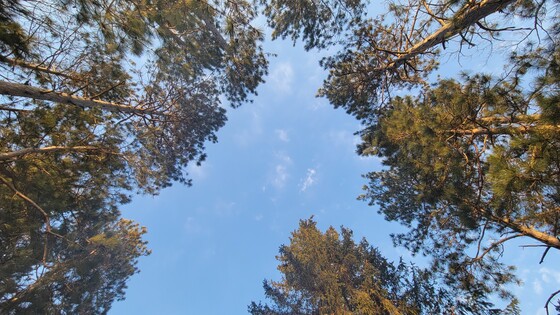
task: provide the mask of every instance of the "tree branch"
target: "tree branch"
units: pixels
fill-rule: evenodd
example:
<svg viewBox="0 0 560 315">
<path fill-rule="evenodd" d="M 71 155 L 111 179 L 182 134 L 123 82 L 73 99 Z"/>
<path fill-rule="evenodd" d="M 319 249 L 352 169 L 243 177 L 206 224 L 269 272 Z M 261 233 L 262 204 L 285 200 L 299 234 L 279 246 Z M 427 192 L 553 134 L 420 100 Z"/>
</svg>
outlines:
<svg viewBox="0 0 560 315">
<path fill-rule="evenodd" d="M 112 112 L 122 112 L 140 115 L 151 114 L 155 114 L 164 115 L 164 113 L 159 111 L 141 108 L 137 106 L 124 105 L 100 100 L 94 100 L 71 95 L 66 93 L 43 89 L 23 84 L 0 81 L 0 94 L 2 95 L 15 96 L 55 102 L 74 105 L 89 108 L 100 108 Z"/>
<path fill-rule="evenodd" d="M 509 228 L 515 232 L 534 239 L 538 241 L 544 245 L 541 246 L 546 246 L 554 248 L 560 250 L 560 239 L 552 235 L 538 230 L 533 226 L 526 226 L 522 224 L 515 222 L 508 218 L 504 217 L 497 216 L 485 210 L 484 208 L 476 207 L 476 211 L 480 213 L 487 218 L 495 223 Z"/>
<path fill-rule="evenodd" d="M 501 239 L 493 243 L 479 255 L 477 252 L 477 256 L 472 259 L 471 262 L 475 263 L 481 260 L 491 251 L 498 246 L 512 239 L 524 236 L 523 234 L 514 234 L 514 235 L 507 237 Z"/>
<path fill-rule="evenodd" d="M 548 307 L 551 301 L 554 297 L 555 296 L 560 293 L 560 290 L 557 291 L 551 294 L 547 301 L 545 305 L 546 313 L 548 315 L 549 315 L 549 311 Z"/>
<path fill-rule="evenodd" d="M 480 135 L 503 135 L 524 134 L 537 131 L 546 132 L 560 132 L 560 125 L 535 125 L 531 126 L 510 126 L 488 127 L 484 127 L 469 129 L 450 129 L 443 132 L 447 134 L 466 135 L 471 135 L 475 136 Z"/>
<path fill-rule="evenodd" d="M 0 161 L 4 161 L 17 159 L 30 154 L 36 154 L 54 152 L 82 151 L 101 151 L 106 152 L 105 150 L 99 147 L 93 146 L 69 146 L 71 147 L 63 146 L 48 146 L 50 147 L 34 148 L 28 148 L 16 151 L 4 153 L 0 153 Z M 117 154 L 113 152 L 109 153 Z"/>
<path fill-rule="evenodd" d="M 0 61 L 12 65 L 16 65 L 20 67 L 32 70 L 46 73 L 51 74 L 73 80 L 80 81 L 84 80 L 79 78 L 78 74 L 70 71 L 64 72 L 56 70 L 52 68 L 43 66 L 40 64 L 29 63 L 19 59 L 13 59 L 0 55 Z"/>
<path fill-rule="evenodd" d="M 465 8 L 457 13 L 456 16 L 451 19 L 436 31 L 406 51 L 403 55 L 389 63 L 381 69 L 377 70 L 385 70 L 394 69 L 402 65 L 405 61 L 409 60 L 431 48 L 455 36 L 460 34 L 460 32 L 473 25 L 480 20 L 504 8 L 515 0 L 484 0 L 479 3 Z"/>
<path fill-rule="evenodd" d="M 541 119 L 541 115 L 539 114 L 533 114 L 531 115 L 519 115 L 511 117 L 503 116 L 494 116 L 478 118 L 475 120 L 487 123 L 522 123 L 520 122 L 527 123 L 533 123 Z"/>
<path fill-rule="evenodd" d="M 524 235 L 532 238 L 548 246 L 556 249 L 560 249 L 560 240 L 556 237 L 546 233 L 540 231 L 531 226 L 531 227 L 526 226 L 518 223 L 513 222 L 507 218 L 500 218 L 494 216 L 493 218 L 499 223 L 501 223 L 515 231 Z"/>
<path fill-rule="evenodd" d="M 36 209 L 43 215 L 45 223 L 45 242 L 42 261 L 44 265 L 46 264 L 47 254 L 48 241 L 47 234 L 52 234 L 50 222 L 50 218 L 46 211 L 31 199 L 24 194 L 17 190 L 15 186 L 10 182 L 6 179 L 0 175 L 0 181 L 2 181 L 9 189 L 13 191 L 15 195 L 19 197 L 31 205 Z M 59 234 L 54 234 L 57 235 Z"/>
<path fill-rule="evenodd" d="M 539 264 L 542 264 L 543 263 L 545 258 L 551 247 L 549 246 L 548 246 L 543 253 L 542 257 L 541 255 L 541 261 L 540 259 Z"/>
</svg>

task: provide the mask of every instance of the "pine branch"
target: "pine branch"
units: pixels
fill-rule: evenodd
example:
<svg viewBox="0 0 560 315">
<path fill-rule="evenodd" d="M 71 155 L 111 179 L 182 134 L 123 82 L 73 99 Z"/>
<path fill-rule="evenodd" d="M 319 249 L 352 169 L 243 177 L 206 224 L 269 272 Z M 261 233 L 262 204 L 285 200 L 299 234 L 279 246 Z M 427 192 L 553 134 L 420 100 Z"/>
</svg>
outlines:
<svg viewBox="0 0 560 315">
<path fill-rule="evenodd" d="M 436 31 L 409 49 L 400 57 L 390 62 L 385 66 L 378 70 L 380 71 L 394 69 L 404 64 L 406 61 L 411 59 L 431 48 L 443 43 L 453 37 L 457 35 L 480 20 L 504 8 L 515 1 L 513 0 L 484 0 L 479 3 L 474 5 L 469 5 L 458 13 L 441 27 Z"/>
<path fill-rule="evenodd" d="M 45 224 L 45 241 L 43 253 L 43 257 L 42 259 L 43 265 L 46 265 L 47 256 L 48 252 L 48 241 L 47 234 L 51 234 L 58 235 L 58 234 L 52 232 L 51 229 L 50 218 L 47 212 L 34 201 L 30 198 L 24 194 L 19 191 L 13 184 L 13 183 L 4 178 L 5 177 L 0 176 L 0 181 L 4 183 L 8 188 L 14 192 L 14 194 L 28 203 L 34 208 L 40 212 L 44 218 Z"/>
<path fill-rule="evenodd" d="M 46 67 L 40 64 L 29 63 L 19 59 L 13 59 L 0 55 L 0 62 L 3 62 L 7 64 L 14 65 L 35 71 L 51 74 L 73 80 L 78 81 L 83 81 L 78 74 L 71 71 L 67 71 L 63 72 L 49 67 Z"/>
<path fill-rule="evenodd" d="M 513 222 L 507 218 L 501 218 L 494 216 L 494 220 L 498 223 L 500 223 L 508 227 L 517 232 L 532 238 L 550 247 L 560 250 L 560 239 L 554 236 L 547 233 L 542 232 L 536 229 L 532 226 L 527 226 L 517 223 Z"/>
<path fill-rule="evenodd" d="M 549 308 L 548 310 L 549 305 L 554 297 L 555 296 L 559 294 L 560 294 L 560 290 L 559 290 L 555 292 L 550 295 L 550 296 L 547 300 L 545 305 L 546 313 L 548 315 L 549 315 Z"/>
<path fill-rule="evenodd" d="M 482 127 L 470 129 L 450 129 L 443 132 L 447 134 L 464 135 L 470 135 L 474 136 L 483 135 L 505 135 L 524 134 L 536 132 L 560 132 L 560 125 L 540 125 L 526 126 L 523 125 L 519 126 L 509 126 L 487 127 Z"/>
<path fill-rule="evenodd" d="M 50 147 L 34 148 L 28 148 L 16 151 L 4 153 L 0 154 L 0 161 L 7 161 L 17 159 L 30 154 L 37 154 L 55 152 L 63 152 L 74 151 L 78 152 L 85 151 L 97 151 L 108 152 L 107 151 L 102 148 L 94 146 L 48 146 Z M 108 153 L 114 154 L 118 153 L 113 152 Z"/>
<path fill-rule="evenodd" d="M 496 116 L 477 118 L 476 120 L 481 122 L 490 123 L 533 123 L 540 120 L 542 115 L 538 114 L 533 114 L 531 115 L 519 115 L 511 117 L 503 116 Z"/>
<path fill-rule="evenodd" d="M 130 113 L 138 115 L 154 114 L 159 115 L 166 115 L 162 112 L 149 109 L 145 109 L 138 106 L 133 106 L 98 100 L 94 100 L 71 95 L 66 93 L 43 89 L 23 84 L 0 81 L 0 94 L 3 95 L 23 97 L 32 99 L 50 101 L 60 103 L 69 104 L 87 108 L 100 108 L 112 112 L 121 112 Z"/>
</svg>

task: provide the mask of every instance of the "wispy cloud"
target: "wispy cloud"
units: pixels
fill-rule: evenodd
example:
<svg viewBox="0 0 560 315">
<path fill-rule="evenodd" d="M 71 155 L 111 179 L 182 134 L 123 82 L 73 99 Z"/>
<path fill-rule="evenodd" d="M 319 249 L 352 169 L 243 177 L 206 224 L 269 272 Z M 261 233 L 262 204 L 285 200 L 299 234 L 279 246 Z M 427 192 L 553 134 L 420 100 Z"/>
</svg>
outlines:
<svg viewBox="0 0 560 315">
<path fill-rule="evenodd" d="M 270 86 L 277 91 L 283 93 L 287 93 L 291 92 L 291 87 L 293 79 L 293 69 L 291 63 L 286 62 L 278 64 L 271 72 L 269 79 Z"/>
<path fill-rule="evenodd" d="M 556 284 L 560 284 L 560 272 L 543 267 L 539 269 L 539 273 L 541 276 L 542 280 L 546 283 L 556 282 Z"/>
<path fill-rule="evenodd" d="M 273 173 L 271 183 L 275 188 L 280 189 L 284 188 L 290 176 L 288 169 L 291 164 L 292 164 L 292 160 L 290 156 L 285 153 L 281 152 L 276 154 L 276 158 L 278 162 L 275 164 Z"/>
<path fill-rule="evenodd" d="M 272 182 L 275 187 L 279 189 L 283 188 L 288 178 L 288 173 L 286 165 L 281 164 L 277 164 L 275 168 L 275 176 Z"/>
<path fill-rule="evenodd" d="M 287 130 L 281 129 L 276 129 L 275 132 L 279 140 L 283 142 L 288 142 L 290 141 Z"/>
<path fill-rule="evenodd" d="M 316 171 L 316 170 L 312 168 L 311 168 L 307 170 L 307 173 L 305 177 L 302 182 L 300 190 L 302 192 L 304 192 L 316 182 L 316 177 L 315 179 Z"/>
<path fill-rule="evenodd" d="M 540 295 L 543 291 L 542 285 L 541 285 L 540 281 L 534 281 L 533 284 L 533 288 L 535 292 L 535 293 Z"/>
</svg>

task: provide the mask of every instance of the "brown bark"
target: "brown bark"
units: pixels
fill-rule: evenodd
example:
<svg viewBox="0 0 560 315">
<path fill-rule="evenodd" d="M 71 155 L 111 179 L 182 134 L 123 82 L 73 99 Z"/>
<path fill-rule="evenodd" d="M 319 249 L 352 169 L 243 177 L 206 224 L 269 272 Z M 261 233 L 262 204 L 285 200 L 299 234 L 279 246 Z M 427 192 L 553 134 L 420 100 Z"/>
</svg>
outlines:
<svg viewBox="0 0 560 315">
<path fill-rule="evenodd" d="M 0 94 L 4 95 L 22 97 L 54 102 L 74 105 L 87 108 L 99 108 L 113 112 L 122 112 L 139 115 L 152 114 L 163 114 L 154 110 L 145 109 L 138 107 L 110 102 L 99 100 L 94 100 L 80 97 L 61 92 L 57 92 L 50 90 L 43 89 L 23 84 L 0 81 Z"/>
<path fill-rule="evenodd" d="M 447 40 L 459 34 L 470 26 L 474 25 L 478 21 L 504 8 L 508 5 L 514 2 L 514 0 L 484 0 L 479 3 L 467 7 L 460 11 L 451 19 L 436 31 L 420 42 L 411 47 L 400 56 L 388 64 L 383 70 L 391 69 L 398 67 L 407 61 L 435 46 L 443 43 Z"/>
<path fill-rule="evenodd" d="M 537 125 L 527 126 L 522 125 L 518 126 L 508 126 L 490 127 L 486 128 L 482 127 L 470 129 L 451 129 L 444 132 L 448 134 L 465 135 L 471 135 L 475 136 L 482 135 L 504 135 L 523 134 L 533 132 L 560 132 L 560 125 Z"/>
<path fill-rule="evenodd" d="M 532 238 L 548 246 L 552 247 L 556 249 L 560 249 L 560 239 L 554 236 L 540 231 L 531 226 L 527 226 L 517 223 L 513 222 L 506 218 L 500 218 L 496 217 L 493 219 L 517 232 Z"/>
<path fill-rule="evenodd" d="M 503 116 L 499 116 L 483 117 L 478 119 L 479 121 L 487 123 L 533 123 L 541 119 L 541 115 L 539 114 L 533 114 L 531 115 L 519 115 L 511 117 Z"/>
<path fill-rule="evenodd" d="M 42 153 L 57 152 L 80 151 L 101 151 L 104 149 L 94 146 L 74 146 L 70 147 L 62 146 L 48 146 L 50 147 L 34 148 L 28 148 L 12 152 L 0 153 L 0 161 L 6 161 L 16 159 L 25 156 L 25 155 Z"/>
<path fill-rule="evenodd" d="M 17 59 L 13 59 L 0 55 L 0 61 L 12 65 L 16 65 L 23 68 L 41 72 L 51 74 L 73 80 L 78 81 L 82 81 L 76 73 L 67 71 L 63 72 L 50 67 L 46 67 L 40 64 L 29 63 L 22 60 Z"/>
</svg>

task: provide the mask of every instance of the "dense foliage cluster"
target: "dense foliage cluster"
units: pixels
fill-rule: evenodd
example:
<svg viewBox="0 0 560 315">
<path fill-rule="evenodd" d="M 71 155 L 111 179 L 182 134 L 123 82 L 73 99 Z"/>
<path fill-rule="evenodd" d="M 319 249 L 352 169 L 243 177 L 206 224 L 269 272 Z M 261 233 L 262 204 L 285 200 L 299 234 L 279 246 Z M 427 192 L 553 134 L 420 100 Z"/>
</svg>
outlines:
<svg viewBox="0 0 560 315">
<path fill-rule="evenodd" d="M 367 1 L 353 0 L 303 1 L 299 0 L 241 1 L 201 0 L 52 0 L 42 1 L 0 0 L 0 313 L 105 314 L 114 300 L 123 298 L 127 279 L 136 272 L 136 259 L 149 253 L 142 238 L 146 230 L 120 217 L 118 206 L 129 201 L 131 192 L 154 194 L 175 182 L 190 183 L 186 169 L 189 164 L 202 162 L 205 141 L 216 141 L 216 132 L 226 122 L 224 99 L 235 108 L 249 99 L 266 74 L 268 64 L 261 46 L 263 34 L 251 25 L 258 2 L 273 30 L 273 38 L 302 39 L 307 50 L 338 48 L 338 52 L 321 60 L 329 73 L 319 94 L 364 123 L 358 154 L 381 156 L 386 168 L 365 175 L 369 182 L 361 198 L 378 207 L 387 220 L 401 222 L 409 231 L 394 236 L 395 243 L 433 258 L 430 272 L 401 263 L 391 264 L 364 241 L 355 245 L 349 230 L 320 232 L 312 220 L 302 221 L 289 246 L 282 246 L 278 257 L 283 280 L 265 282 L 265 292 L 272 305 L 250 304 L 251 314 L 371 314 L 494 313 L 494 294 L 507 301 L 504 313 L 519 313 L 517 302 L 506 286 L 517 281 L 513 267 L 499 258 L 511 239 L 529 238 L 542 248 L 541 262 L 550 250 L 560 250 L 560 21 L 557 0 L 392 1 L 384 15 L 368 17 Z M 503 74 L 476 73 L 434 80 L 443 53 L 459 56 L 466 47 L 498 42 L 515 45 L 515 50 L 495 50 L 505 56 Z M 548 311 L 557 299 L 558 291 L 546 302 Z"/>
<path fill-rule="evenodd" d="M 335 23 L 339 32 L 339 51 L 321 62 L 329 73 L 319 94 L 361 121 L 365 128 L 358 133 L 364 138 L 358 149 L 360 155 L 379 155 L 386 168 L 366 175 L 369 184 L 361 198 L 377 206 L 387 220 L 401 222 L 409 231 L 394 236 L 395 243 L 433 258 L 433 268 L 441 274 L 446 285 L 477 305 L 490 309 L 493 293 L 515 304 L 515 299 L 505 287 L 516 280 L 514 267 L 499 259 L 509 240 L 522 237 L 535 242 L 542 248 L 542 262 L 550 250 L 560 250 L 560 107 L 560 65 L 558 1 L 493 0 L 471 1 L 423 1 L 391 2 L 386 13 L 376 17 L 354 14 L 352 19 L 338 19 L 335 8 L 342 6 L 349 12 L 362 5 L 352 1 L 329 1 L 313 2 L 316 11 L 329 13 L 309 22 L 312 15 L 296 1 L 273 0 L 266 3 L 268 16 L 277 36 L 301 37 L 308 48 L 323 47 L 315 44 L 317 31 Z M 494 52 L 504 55 L 504 73 L 474 73 L 454 78 L 432 79 L 443 54 L 460 57 L 465 48 L 494 42 Z M 516 48 L 501 51 L 498 46 Z"/>
<path fill-rule="evenodd" d="M 265 296 L 271 300 L 272 304 L 252 303 L 249 307 L 249 312 L 254 315 L 293 314 L 439 314 L 454 308 L 453 301 L 448 292 L 438 289 L 429 272 L 401 262 L 395 264 L 390 262 L 364 240 L 357 244 L 352 240 L 352 230 L 342 228 L 340 233 L 331 227 L 324 233 L 319 230 L 313 220 L 301 220 L 299 228 L 291 234 L 290 244 L 281 246 L 277 258 L 279 262 L 278 270 L 282 273 L 281 281 L 264 281 Z"/>
<path fill-rule="evenodd" d="M 226 121 L 223 99 L 235 107 L 248 100 L 267 72 L 267 62 L 261 48 L 262 33 L 250 25 L 256 14 L 249 1 L 75 0 L 24 1 L 0 1 L 0 313 L 18 313 L 81 314 L 106 313 L 114 299 L 122 299 L 126 280 L 137 271 L 135 267 L 137 258 L 148 253 L 141 236 L 145 231 L 132 222 L 119 219 L 118 206 L 129 201 L 132 191 L 154 194 L 175 181 L 189 183 L 186 167 L 190 163 L 198 163 L 204 159 L 205 141 L 216 141 L 215 133 Z"/>
</svg>

